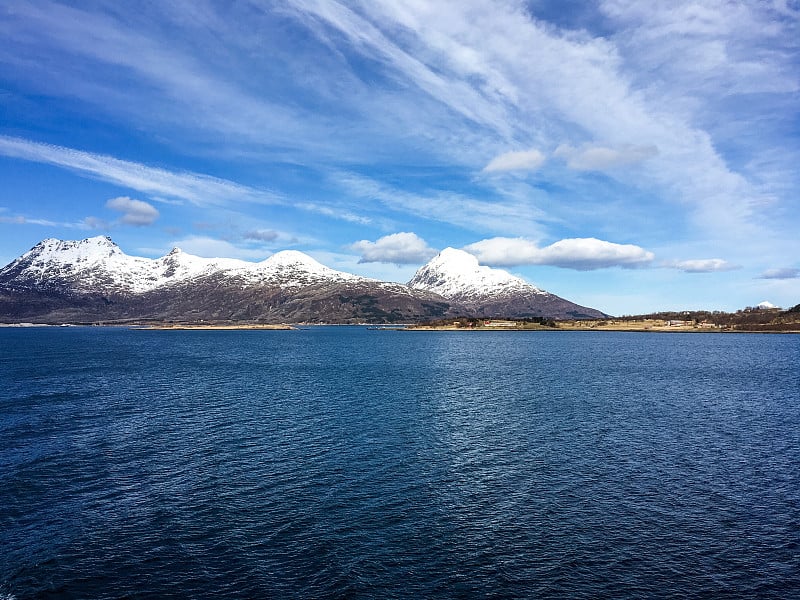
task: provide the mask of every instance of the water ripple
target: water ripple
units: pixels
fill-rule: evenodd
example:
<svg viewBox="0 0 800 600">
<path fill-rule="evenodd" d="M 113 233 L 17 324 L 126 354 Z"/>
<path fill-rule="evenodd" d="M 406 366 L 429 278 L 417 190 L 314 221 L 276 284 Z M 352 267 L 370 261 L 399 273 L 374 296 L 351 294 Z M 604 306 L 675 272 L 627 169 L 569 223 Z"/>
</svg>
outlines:
<svg viewBox="0 0 800 600">
<path fill-rule="evenodd" d="M 70 328 L 66 330 L 0 330 L 0 564 L 0 598 L 163 598 L 206 597 L 457 598 L 788 598 L 800 592 L 800 371 L 800 340 L 797 336 L 550 334 L 472 336 L 370 332 L 356 328 L 323 328 L 290 332 L 158 332 Z"/>
</svg>

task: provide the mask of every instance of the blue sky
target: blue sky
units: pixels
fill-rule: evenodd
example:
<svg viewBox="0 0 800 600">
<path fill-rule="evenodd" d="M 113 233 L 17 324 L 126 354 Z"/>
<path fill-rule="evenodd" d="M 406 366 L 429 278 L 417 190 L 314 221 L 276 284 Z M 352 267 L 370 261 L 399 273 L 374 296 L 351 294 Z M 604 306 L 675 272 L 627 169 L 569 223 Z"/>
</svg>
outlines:
<svg viewBox="0 0 800 600">
<path fill-rule="evenodd" d="M 176 246 L 194 254 L 262 260 L 279 249 L 301 249 L 332 268 L 402 282 L 438 250 L 450 246 L 472 251 L 483 264 L 502 267 L 553 293 L 616 315 L 671 309 L 736 309 L 766 301 L 788 308 L 800 302 L 800 8 L 796 0 L 749 2 L 528 1 L 354 1 L 176 2 L 12 2 L 0 7 L 0 260 L 5 265 L 45 237 L 72 239 L 108 234 L 129 254 L 156 257 Z"/>
</svg>

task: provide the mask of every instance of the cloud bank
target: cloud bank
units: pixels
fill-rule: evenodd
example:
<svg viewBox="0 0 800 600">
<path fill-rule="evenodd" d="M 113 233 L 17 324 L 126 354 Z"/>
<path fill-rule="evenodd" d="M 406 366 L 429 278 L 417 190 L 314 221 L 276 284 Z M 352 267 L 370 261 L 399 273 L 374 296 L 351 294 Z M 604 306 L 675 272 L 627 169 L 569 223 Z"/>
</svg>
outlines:
<svg viewBox="0 0 800 600">
<path fill-rule="evenodd" d="M 543 248 L 529 240 L 522 238 L 495 237 L 468 245 L 463 249 L 475 255 L 482 264 L 498 266 L 543 265 L 555 266 L 583 271 L 613 267 L 634 268 L 645 266 L 651 263 L 654 257 L 653 253 L 645 250 L 639 246 L 618 244 L 593 238 L 577 238 L 561 240 Z"/>
</svg>

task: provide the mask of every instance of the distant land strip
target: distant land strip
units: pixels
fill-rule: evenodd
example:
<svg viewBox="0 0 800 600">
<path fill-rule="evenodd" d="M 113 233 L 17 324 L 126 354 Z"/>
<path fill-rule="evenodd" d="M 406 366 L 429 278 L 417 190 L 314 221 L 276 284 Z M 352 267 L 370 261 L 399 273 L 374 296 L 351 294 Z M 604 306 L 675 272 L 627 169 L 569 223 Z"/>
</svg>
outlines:
<svg viewBox="0 0 800 600">
<path fill-rule="evenodd" d="M 491 319 L 468 317 L 430 321 L 408 326 L 407 330 L 418 331 L 432 330 L 441 331 L 540 331 L 544 330 L 559 331 L 617 331 L 692 332 L 701 333 L 724 332 L 800 333 L 800 304 L 788 310 L 755 308 L 748 308 L 732 313 L 713 311 L 688 311 L 657 313 L 646 315 L 615 317 L 600 319 L 558 320 L 541 318 L 523 319 Z"/>
</svg>

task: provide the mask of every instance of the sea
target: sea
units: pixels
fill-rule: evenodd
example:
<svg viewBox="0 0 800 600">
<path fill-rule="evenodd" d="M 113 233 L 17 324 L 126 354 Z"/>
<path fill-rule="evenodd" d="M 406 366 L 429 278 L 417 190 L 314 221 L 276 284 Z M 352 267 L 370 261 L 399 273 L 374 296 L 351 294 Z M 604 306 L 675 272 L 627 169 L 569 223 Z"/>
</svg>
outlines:
<svg viewBox="0 0 800 600">
<path fill-rule="evenodd" d="M 343 325 L 282 331 L 166 331 L 103 327 L 0 328 L 0 600 L 39 598 L 422 598 L 800 598 L 800 335 L 513 331 L 378 331 Z"/>
</svg>

